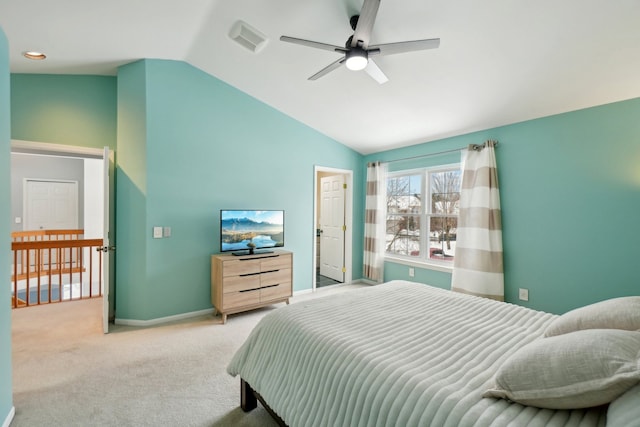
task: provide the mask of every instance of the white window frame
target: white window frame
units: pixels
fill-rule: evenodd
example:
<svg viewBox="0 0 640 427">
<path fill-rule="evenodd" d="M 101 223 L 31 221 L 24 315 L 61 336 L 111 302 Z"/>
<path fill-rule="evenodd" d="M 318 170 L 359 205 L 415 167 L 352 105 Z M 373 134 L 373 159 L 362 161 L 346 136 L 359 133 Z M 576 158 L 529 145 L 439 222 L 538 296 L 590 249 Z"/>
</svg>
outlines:
<svg viewBox="0 0 640 427">
<path fill-rule="evenodd" d="M 389 253 L 385 252 L 385 260 L 396 263 L 416 267 L 445 272 L 452 272 L 453 268 L 453 262 L 436 260 L 429 257 L 429 241 L 428 241 L 430 221 L 431 216 L 438 217 L 443 215 L 432 214 L 431 209 L 430 186 L 429 177 L 430 173 L 439 172 L 444 172 L 454 170 L 459 170 L 462 177 L 462 163 L 451 163 L 449 164 L 389 172 L 386 179 L 397 177 L 415 175 L 421 174 L 421 200 L 425 201 L 427 205 L 423 202 L 421 211 L 419 215 L 420 223 L 420 256 L 416 257 L 405 255 Z M 385 225 L 388 212 L 385 211 Z"/>
</svg>

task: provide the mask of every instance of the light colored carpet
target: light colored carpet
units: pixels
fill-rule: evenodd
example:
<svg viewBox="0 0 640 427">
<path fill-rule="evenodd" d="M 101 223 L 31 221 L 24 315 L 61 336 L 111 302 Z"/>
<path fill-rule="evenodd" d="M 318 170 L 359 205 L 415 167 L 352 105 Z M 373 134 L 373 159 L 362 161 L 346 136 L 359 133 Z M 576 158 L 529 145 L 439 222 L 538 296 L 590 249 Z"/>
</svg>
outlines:
<svg viewBox="0 0 640 427">
<path fill-rule="evenodd" d="M 101 318 L 102 299 L 95 299 L 12 310 L 12 332 L 14 404 L 17 411 L 11 427 L 34 426 L 262 426 L 276 426 L 262 406 L 246 414 L 239 408 L 239 379 L 226 374 L 226 367 L 237 348 L 242 344 L 256 323 L 265 315 L 283 304 L 229 316 L 226 324 L 222 326 L 220 317 L 204 316 L 170 324 L 147 328 L 112 326 L 110 335 L 102 335 Z M 293 297 L 292 303 L 323 296 L 338 297 L 342 293 L 364 285 L 340 285 Z"/>
</svg>

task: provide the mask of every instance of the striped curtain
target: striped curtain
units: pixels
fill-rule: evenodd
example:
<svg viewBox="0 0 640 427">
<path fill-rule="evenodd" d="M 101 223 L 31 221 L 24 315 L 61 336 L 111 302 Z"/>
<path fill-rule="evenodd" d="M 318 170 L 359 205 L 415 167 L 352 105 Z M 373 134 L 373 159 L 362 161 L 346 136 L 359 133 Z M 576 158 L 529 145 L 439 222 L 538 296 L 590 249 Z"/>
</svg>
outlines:
<svg viewBox="0 0 640 427">
<path fill-rule="evenodd" d="M 452 290 L 503 301 L 504 297 L 503 253 L 502 244 L 501 217 L 495 150 L 496 141 L 488 141 L 482 145 L 470 145 L 464 154 L 462 183 L 454 263 L 451 286 Z"/>
<path fill-rule="evenodd" d="M 385 241 L 386 237 L 385 229 L 386 217 L 385 219 L 386 205 L 386 183 L 387 167 L 386 163 L 376 162 L 372 162 L 367 165 L 366 199 L 365 208 L 364 257 L 363 269 L 365 278 L 380 283 L 383 281 Z"/>
</svg>

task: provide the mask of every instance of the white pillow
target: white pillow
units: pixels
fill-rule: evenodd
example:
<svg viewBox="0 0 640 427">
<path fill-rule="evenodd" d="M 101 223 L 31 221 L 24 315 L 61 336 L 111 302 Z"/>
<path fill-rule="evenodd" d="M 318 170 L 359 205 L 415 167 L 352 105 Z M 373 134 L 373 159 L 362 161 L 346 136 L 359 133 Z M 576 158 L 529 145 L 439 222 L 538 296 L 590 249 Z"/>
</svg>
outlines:
<svg viewBox="0 0 640 427">
<path fill-rule="evenodd" d="M 611 402 L 607 412 L 607 427 L 627 427 L 635 425 L 640 425 L 640 383 L 634 387 L 630 389 L 621 396 Z"/>
<path fill-rule="evenodd" d="M 640 331 L 640 296 L 633 296 L 615 298 L 603 301 L 570 311 L 557 318 L 549 325 L 545 331 L 545 336 L 550 337 L 586 329 L 618 329 Z"/>
<path fill-rule="evenodd" d="M 494 378 L 495 386 L 486 392 L 483 397 L 505 398 L 525 405 L 553 409 L 571 409 L 584 408 L 602 405 L 610 402 L 640 381 L 640 332 L 608 329 L 590 329 L 549 338 L 541 338 L 523 347 L 510 356 L 497 371 Z"/>
</svg>

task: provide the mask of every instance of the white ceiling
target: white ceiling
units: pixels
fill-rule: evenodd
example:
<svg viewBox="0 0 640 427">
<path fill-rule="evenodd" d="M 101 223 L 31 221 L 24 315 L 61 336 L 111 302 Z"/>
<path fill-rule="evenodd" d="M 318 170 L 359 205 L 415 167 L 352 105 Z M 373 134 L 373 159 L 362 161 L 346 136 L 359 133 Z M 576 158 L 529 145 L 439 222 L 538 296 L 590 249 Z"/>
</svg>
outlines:
<svg viewBox="0 0 640 427">
<path fill-rule="evenodd" d="M 314 82 L 307 78 L 338 58 L 339 54 L 278 41 L 282 34 L 341 46 L 352 33 L 348 19 L 361 8 L 362 0 L 187 0 L 0 0 L 0 24 L 9 39 L 11 72 L 115 75 L 117 66 L 142 58 L 179 59 L 195 66 L 363 154 L 410 145 L 601 104 L 640 97 L 640 0 L 382 0 L 373 32 L 371 44 L 440 37 L 439 49 L 376 58 L 376 62 L 391 80 L 380 86 L 364 72 L 352 72 L 343 67 Z M 232 41 L 227 33 L 239 18 L 265 34 L 269 40 L 260 53 L 253 53 Z M 49 56 L 46 61 L 28 61 L 20 55 L 25 50 L 41 50 Z"/>
</svg>

